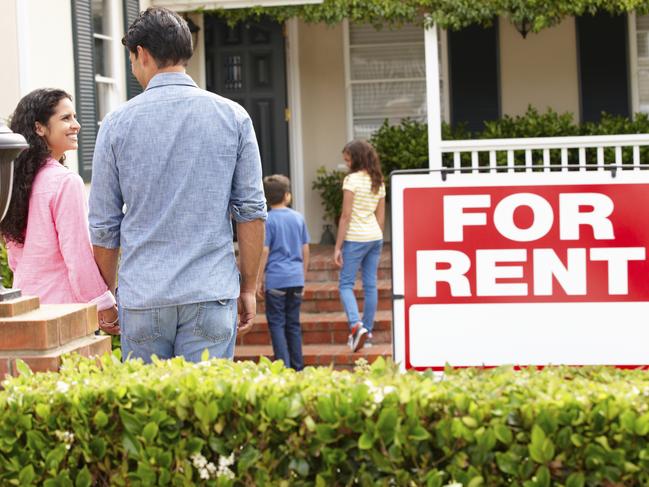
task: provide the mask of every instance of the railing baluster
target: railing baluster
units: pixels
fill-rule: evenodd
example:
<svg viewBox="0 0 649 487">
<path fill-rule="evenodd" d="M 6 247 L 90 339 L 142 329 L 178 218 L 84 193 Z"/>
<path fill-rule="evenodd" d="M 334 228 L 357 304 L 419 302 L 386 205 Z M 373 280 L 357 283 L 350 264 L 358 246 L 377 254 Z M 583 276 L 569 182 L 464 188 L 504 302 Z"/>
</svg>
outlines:
<svg viewBox="0 0 649 487">
<path fill-rule="evenodd" d="M 580 147 L 578 151 L 579 157 L 579 161 L 580 169 L 581 171 L 585 171 L 586 159 L 586 151 L 584 147 Z"/>
<path fill-rule="evenodd" d="M 640 150 L 639 146 L 635 145 L 633 147 L 633 161 L 634 169 L 638 170 L 639 168 L 640 170 Z"/>
<path fill-rule="evenodd" d="M 531 149 L 526 149 L 525 152 L 525 165 L 528 167 L 526 168 L 531 168 L 532 166 L 532 153 Z"/>
<path fill-rule="evenodd" d="M 461 164 L 461 153 L 457 151 L 453 152 L 453 168 L 455 169 L 460 168 Z"/>
<path fill-rule="evenodd" d="M 604 148 L 602 147 L 598 147 L 597 150 L 597 164 L 599 165 L 603 165 L 605 164 L 604 157 Z"/>
<path fill-rule="evenodd" d="M 544 171 L 548 172 L 550 169 L 550 153 L 549 149 L 543 149 L 543 157 Z"/>
<path fill-rule="evenodd" d="M 507 165 L 511 167 L 512 166 L 514 165 L 514 151 L 512 150 L 508 150 L 507 153 Z"/>
<path fill-rule="evenodd" d="M 497 164 L 496 151 L 493 150 L 489 152 L 489 164 L 492 169 L 491 170 L 492 172 L 496 170 L 492 168 L 495 168 Z"/>
<path fill-rule="evenodd" d="M 615 149 L 615 161 L 616 165 L 621 165 L 622 163 L 622 149 L 620 146 L 616 146 Z"/>
<path fill-rule="evenodd" d="M 565 147 L 561 149 L 561 165 L 563 166 L 567 166 L 568 162 L 568 151 Z"/>
<path fill-rule="evenodd" d="M 477 169 L 479 166 L 478 152 L 476 151 L 472 151 L 471 156 L 471 161 L 472 167 L 473 169 Z"/>
</svg>

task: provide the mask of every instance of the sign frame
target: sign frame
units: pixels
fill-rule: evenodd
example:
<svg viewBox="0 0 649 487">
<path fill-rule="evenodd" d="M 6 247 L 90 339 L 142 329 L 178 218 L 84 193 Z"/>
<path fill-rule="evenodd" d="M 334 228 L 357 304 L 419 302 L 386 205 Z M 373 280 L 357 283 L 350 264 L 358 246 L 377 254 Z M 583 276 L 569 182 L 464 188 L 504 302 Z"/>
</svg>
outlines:
<svg viewBox="0 0 649 487">
<path fill-rule="evenodd" d="M 649 171 L 627 170 L 621 166 L 608 165 L 600 166 L 587 166 L 561 166 L 525 168 L 521 167 L 494 167 L 458 169 L 428 169 L 395 171 L 390 174 L 392 258 L 392 270 L 393 358 L 402 370 L 413 369 L 443 371 L 447 363 L 454 367 L 488 367 L 504 365 L 523 366 L 569 365 L 612 365 L 624 368 L 631 368 L 649 366 L 649 353 L 646 359 L 629 363 L 609 363 L 605 360 L 600 363 L 584 360 L 560 362 L 536 359 L 527 363 L 507 361 L 460 363 L 432 358 L 430 363 L 412 362 L 413 344 L 406 338 L 411 329 L 407 328 L 406 311 L 405 279 L 404 190 L 411 188 L 472 188 L 477 191 L 482 188 L 529 186 L 581 186 L 595 184 L 649 184 Z M 649 314 L 649 302 L 628 302 L 628 312 Z M 451 304 L 447 307 L 470 307 L 476 304 Z M 649 340 L 649 325 L 643 336 Z M 406 342 L 410 343 L 410 348 L 406 350 Z M 420 360 L 426 353 L 417 355 Z M 585 304 L 594 304 L 585 300 Z M 526 304 L 517 305 L 525 308 Z M 636 332 L 641 330 L 636 326 Z M 513 172 L 523 170 L 527 172 Z"/>
</svg>

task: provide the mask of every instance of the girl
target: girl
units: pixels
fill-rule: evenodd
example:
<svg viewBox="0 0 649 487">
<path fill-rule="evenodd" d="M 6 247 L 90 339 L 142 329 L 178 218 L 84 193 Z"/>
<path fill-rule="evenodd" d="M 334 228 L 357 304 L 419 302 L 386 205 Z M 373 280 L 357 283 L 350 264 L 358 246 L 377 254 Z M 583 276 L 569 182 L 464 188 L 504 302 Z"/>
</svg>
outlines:
<svg viewBox="0 0 649 487">
<path fill-rule="evenodd" d="M 372 145 L 362 140 L 354 140 L 343 147 L 343 158 L 350 170 L 343 183 L 343 203 L 334 255 L 335 262 L 341 268 L 339 284 L 340 297 L 347 316 L 350 329 L 348 344 L 353 352 L 371 344 L 372 332 L 378 297 L 376 282 L 377 270 L 382 248 L 385 206 L 385 189 L 378 155 Z M 363 317 L 361 322 L 353 287 L 359 266 L 362 270 L 362 276 L 364 299 Z"/>
<path fill-rule="evenodd" d="M 100 329 L 112 334 L 119 333 L 115 300 L 96 267 L 89 238 L 85 187 L 80 177 L 63 166 L 66 151 L 77 149 L 80 126 L 77 120 L 71 96 L 62 90 L 52 89 L 38 89 L 21 99 L 11 119 L 10 128 L 16 133 L 23 134 L 30 147 L 19 155 L 14 164 L 13 192 L 6 217 L 0 224 L 0 231 L 6 242 L 9 266 L 14 273 L 14 285 L 27 294 L 36 295 L 45 304 L 82 303 L 88 302 L 98 305 Z"/>
</svg>

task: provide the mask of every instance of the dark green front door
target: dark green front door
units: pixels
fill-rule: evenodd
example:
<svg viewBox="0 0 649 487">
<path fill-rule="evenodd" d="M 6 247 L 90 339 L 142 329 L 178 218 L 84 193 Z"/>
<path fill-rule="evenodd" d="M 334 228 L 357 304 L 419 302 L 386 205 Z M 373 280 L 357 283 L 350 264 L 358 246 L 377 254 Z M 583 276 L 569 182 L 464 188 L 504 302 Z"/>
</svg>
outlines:
<svg viewBox="0 0 649 487">
<path fill-rule="evenodd" d="M 252 118 L 260 150 L 264 175 L 280 173 L 289 176 L 288 145 L 288 129 L 285 115 L 286 99 L 285 41 L 281 24 L 268 20 L 264 21 L 240 23 L 231 28 L 220 18 L 205 14 L 206 83 L 208 90 L 235 101 L 243 106 Z"/>
</svg>

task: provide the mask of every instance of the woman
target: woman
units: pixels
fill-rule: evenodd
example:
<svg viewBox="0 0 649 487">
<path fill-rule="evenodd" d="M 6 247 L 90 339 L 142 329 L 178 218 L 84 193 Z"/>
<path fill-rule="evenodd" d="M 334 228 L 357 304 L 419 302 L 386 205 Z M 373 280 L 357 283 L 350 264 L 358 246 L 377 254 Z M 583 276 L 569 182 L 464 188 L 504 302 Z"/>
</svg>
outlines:
<svg viewBox="0 0 649 487">
<path fill-rule="evenodd" d="M 334 255 L 334 260 L 341 269 L 339 283 L 339 290 L 342 303 L 346 313 L 350 329 L 348 344 L 353 353 L 364 346 L 371 346 L 372 333 L 378 298 L 376 283 L 378 265 L 382 249 L 385 206 L 385 188 L 378 155 L 372 145 L 362 140 L 354 140 L 343 147 L 343 158 L 350 170 L 343 183 L 343 203 Z M 363 317 L 361 322 L 353 288 L 358 268 L 362 268 L 362 276 L 364 299 Z"/>
<path fill-rule="evenodd" d="M 18 156 L 14 164 L 13 190 L 7 215 L 0 225 L 0 231 L 6 242 L 9 266 L 14 273 L 14 284 L 26 294 L 38 296 L 44 304 L 69 303 L 92 303 L 97 305 L 100 328 L 110 334 L 119 334 L 119 328 L 115 300 L 99 272 L 94 260 L 88 229 L 85 187 L 79 176 L 63 166 L 66 151 L 77 149 L 80 126 L 77 120 L 71 96 L 62 90 L 52 89 L 37 89 L 21 99 L 11 119 L 10 128 L 26 137 L 29 147 Z"/>
</svg>

